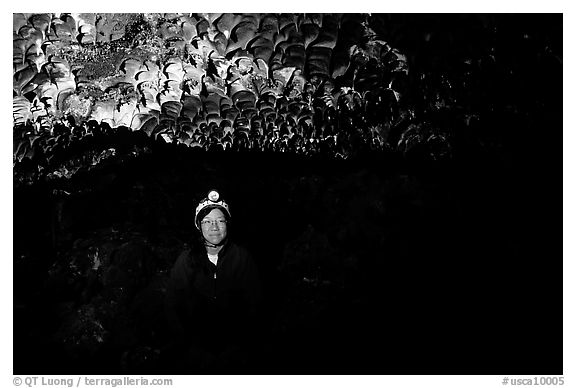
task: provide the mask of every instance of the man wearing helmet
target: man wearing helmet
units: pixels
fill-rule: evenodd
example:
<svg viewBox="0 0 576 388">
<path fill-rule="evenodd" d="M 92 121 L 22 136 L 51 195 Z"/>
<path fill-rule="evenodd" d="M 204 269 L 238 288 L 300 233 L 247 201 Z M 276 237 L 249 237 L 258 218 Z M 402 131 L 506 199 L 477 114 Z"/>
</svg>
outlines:
<svg viewBox="0 0 576 388">
<path fill-rule="evenodd" d="M 255 314 L 260 301 L 260 284 L 257 269 L 249 253 L 229 239 L 229 233 L 231 218 L 229 207 L 216 190 L 212 190 L 196 207 L 194 223 L 201 235 L 200 244 L 183 252 L 176 261 L 171 271 L 167 289 L 166 300 L 167 316 L 177 342 L 190 350 L 190 346 L 195 350 L 196 358 L 188 361 L 201 363 L 227 352 L 231 346 L 240 345 L 242 341 L 250 340 L 249 335 L 254 332 Z"/>
</svg>

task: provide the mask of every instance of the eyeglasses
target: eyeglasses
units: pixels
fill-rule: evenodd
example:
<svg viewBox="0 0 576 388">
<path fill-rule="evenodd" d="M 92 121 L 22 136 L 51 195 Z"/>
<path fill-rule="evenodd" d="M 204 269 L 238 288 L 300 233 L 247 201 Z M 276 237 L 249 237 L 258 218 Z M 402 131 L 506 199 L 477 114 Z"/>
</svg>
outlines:
<svg viewBox="0 0 576 388">
<path fill-rule="evenodd" d="M 206 219 L 201 221 L 201 226 L 205 228 L 209 227 L 213 225 L 217 225 L 219 227 L 223 227 L 227 225 L 227 221 L 223 219 L 215 220 L 210 220 Z"/>
</svg>

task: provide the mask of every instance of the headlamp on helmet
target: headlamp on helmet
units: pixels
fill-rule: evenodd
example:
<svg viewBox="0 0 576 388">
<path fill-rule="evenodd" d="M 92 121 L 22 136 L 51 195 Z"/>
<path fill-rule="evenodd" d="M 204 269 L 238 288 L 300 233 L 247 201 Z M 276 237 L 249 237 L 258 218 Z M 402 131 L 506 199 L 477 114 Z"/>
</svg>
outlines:
<svg viewBox="0 0 576 388">
<path fill-rule="evenodd" d="M 206 198 L 201 201 L 198 205 L 195 212 L 195 219 L 194 221 L 197 229 L 201 231 L 200 225 L 201 219 L 199 219 L 199 215 L 203 210 L 207 210 L 217 208 L 221 209 L 229 219 L 230 217 L 230 213 L 228 204 L 223 200 L 221 200 L 219 192 L 215 190 L 210 190 Z"/>
</svg>

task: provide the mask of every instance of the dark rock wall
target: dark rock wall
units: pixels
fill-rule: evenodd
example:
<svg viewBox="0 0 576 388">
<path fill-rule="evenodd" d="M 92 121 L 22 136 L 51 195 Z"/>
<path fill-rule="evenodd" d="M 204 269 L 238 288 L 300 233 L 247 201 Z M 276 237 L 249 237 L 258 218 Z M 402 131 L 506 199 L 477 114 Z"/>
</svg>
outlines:
<svg viewBox="0 0 576 388">
<path fill-rule="evenodd" d="M 561 302 L 561 283 L 553 282 L 561 273 L 561 265 L 555 260 L 552 231 L 536 233 L 523 216 L 525 201 L 513 199 L 522 192 L 501 168 L 486 164 L 480 172 L 472 166 L 441 165 L 414 170 L 394 159 L 373 154 L 355 162 L 300 158 L 288 155 L 180 153 L 165 145 L 143 158 L 108 169 L 93 170 L 68 182 L 66 188 L 51 186 L 22 188 L 15 193 L 15 304 L 15 342 L 37 350 L 32 357 L 16 352 L 15 363 L 18 373 L 40 372 L 67 373 L 171 372 L 200 373 L 215 371 L 209 366 L 184 369 L 163 363 L 168 334 L 163 312 L 163 298 L 167 274 L 179 252 L 197 238 L 192 220 L 194 206 L 210 187 L 219 187 L 229 200 L 233 216 L 232 235 L 253 253 L 263 278 L 266 304 L 260 359 L 240 373 L 395 373 L 468 371 L 472 373 L 537 370 L 547 374 L 559 366 L 554 350 L 561 342 L 560 315 L 514 327 L 515 318 L 496 323 L 496 316 L 519 313 L 535 306 L 552 308 Z M 505 355 L 484 359 L 503 340 L 518 347 L 513 362 Z M 529 349 L 523 342 L 530 331 L 544 328 L 548 334 L 532 341 Z M 535 287 L 526 279 L 538 275 L 544 286 Z M 537 356 L 547 350 L 546 360 Z"/>
</svg>

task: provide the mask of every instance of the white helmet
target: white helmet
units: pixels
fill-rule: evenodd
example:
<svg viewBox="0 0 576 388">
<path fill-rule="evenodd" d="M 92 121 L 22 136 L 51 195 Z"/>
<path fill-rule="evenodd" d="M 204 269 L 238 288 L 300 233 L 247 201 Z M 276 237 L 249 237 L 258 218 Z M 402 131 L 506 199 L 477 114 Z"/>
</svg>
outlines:
<svg viewBox="0 0 576 388">
<path fill-rule="evenodd" d="M 218 208 L 222 210 L 228 218 L 232 218 L 231 217 L 228 204 L 223 200 L 220 199 L 220 194 L 215 190 L 210 190 L 206 198 L 201 201 L 198 205 L 195 211 L 195 217 L 194 222 L 198 230 L 200 230 L 200 219 L 198 219 L 198 216 L 201 211 L 205 209 L 209 209 Z"/>
</svg>

